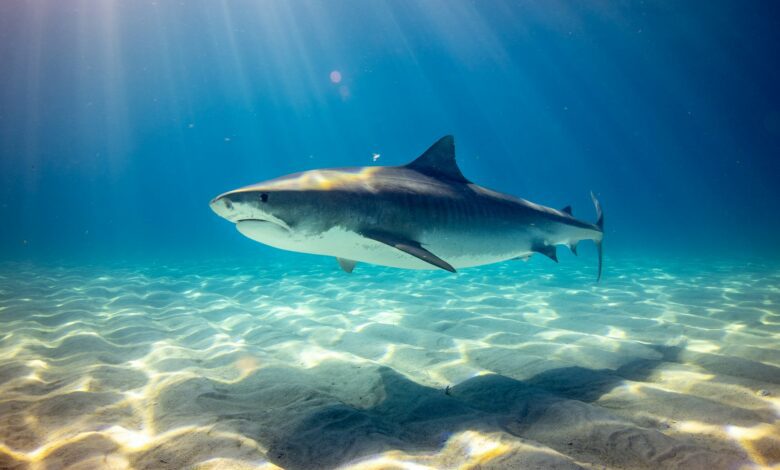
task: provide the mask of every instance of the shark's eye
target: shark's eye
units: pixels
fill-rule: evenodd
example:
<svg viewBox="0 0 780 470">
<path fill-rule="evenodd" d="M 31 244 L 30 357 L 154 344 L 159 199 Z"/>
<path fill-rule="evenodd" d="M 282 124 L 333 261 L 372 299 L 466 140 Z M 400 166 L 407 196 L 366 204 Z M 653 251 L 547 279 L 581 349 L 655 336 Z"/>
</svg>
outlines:
<svg viewBox="0 0 780 470">
<path fill-rule="evenodd" d="M 269 197 L 267 193 L 261 193 L 260 196 L 260 200 L 263 202 L 267 202 Z"/>
</svg>

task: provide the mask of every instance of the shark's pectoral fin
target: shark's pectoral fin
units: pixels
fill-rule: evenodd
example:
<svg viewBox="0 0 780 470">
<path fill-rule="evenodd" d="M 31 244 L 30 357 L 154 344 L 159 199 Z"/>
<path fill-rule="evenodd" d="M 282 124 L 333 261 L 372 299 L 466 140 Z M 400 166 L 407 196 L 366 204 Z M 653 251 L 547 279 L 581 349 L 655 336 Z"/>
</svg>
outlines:
<svg viewBox="0 0 780 470">
<path fill-rule="evenodd" d="M 397 249 L 437 267 L 453 273 L 457 271 L 448 263 L 421 246 L 419 242 L 395 235 L 381 232 L 369 231 L 364 231 L 360 234 L 365 237 L 387 245 Z"/>
<path fill-rule="evenodd" d="M 542 243 L 538 243 L 533 245 L 531 249 L 535 252 L 542 254 L 548 257 L 557 263 L 558 262 L 556 248 L 554 245 L 547 245 Z"/>
<path fill-rule="evenodd" d="M 342 270 L 348 273 L 352 273 L 357 263 L 357 262 L 352 260 L 336 257 L 338 258 L 336 258 Z"/>
</svg>

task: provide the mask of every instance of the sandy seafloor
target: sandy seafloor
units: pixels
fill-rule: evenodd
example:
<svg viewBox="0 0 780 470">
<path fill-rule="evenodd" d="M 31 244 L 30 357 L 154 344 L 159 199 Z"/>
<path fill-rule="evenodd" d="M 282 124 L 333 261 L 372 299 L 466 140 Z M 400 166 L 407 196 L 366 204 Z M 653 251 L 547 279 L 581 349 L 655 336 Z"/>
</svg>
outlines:
<svg viewBox="0 0 780 470">
<path fill-rule="evenodd" d="M 671 264 L 657 260 L 608 260 L 604 281 L 596 285 L 592 260 L 567 258 L 558 266 L 546 260 L 507 263 L 450 274 L 359 266 L 351 276 L 340 271 L 333 260 L 302 256 L 297 264 L 231 264 L 56 266 L 16 263 L 0 263 L 0 468 L 268 469 L 350 468 L 656 468 L 707 469 L 756 468 L 780 465 L 780 265 L 706 261 Z"/>
</svg>

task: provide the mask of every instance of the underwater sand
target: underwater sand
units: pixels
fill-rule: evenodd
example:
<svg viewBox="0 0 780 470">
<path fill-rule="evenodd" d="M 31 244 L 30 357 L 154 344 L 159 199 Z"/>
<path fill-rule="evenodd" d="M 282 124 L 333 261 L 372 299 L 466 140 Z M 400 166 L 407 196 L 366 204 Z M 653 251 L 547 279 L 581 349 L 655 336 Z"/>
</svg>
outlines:
<svg viewBox="0 0 780 470">
<path fill-rule="evenodd" d="M 302 256 L 298 266 L 216 266 L 212 264 L 172 266 L 50 267 L 30 264 L 0 263 L 0 468 L 270 469 L 349 468 L 639 468 L 730 469 L 780 465 L 780 266 L 701 262 L 675 266 L 653 260 L 607 260 L 604 282 L 596 284 L 591 259 L 565 259 L 557 266 L 545 260 L 508 263 L 458 273 L 418 272 L 359 266 L 351 276 L 340 271 L 334 261 Z"/>
</svg>

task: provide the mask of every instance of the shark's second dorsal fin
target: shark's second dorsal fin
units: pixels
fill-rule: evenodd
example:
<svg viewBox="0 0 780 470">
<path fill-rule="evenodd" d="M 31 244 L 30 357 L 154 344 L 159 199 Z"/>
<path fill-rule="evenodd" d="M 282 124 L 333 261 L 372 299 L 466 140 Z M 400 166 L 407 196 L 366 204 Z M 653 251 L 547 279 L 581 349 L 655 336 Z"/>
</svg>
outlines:
<svg viewBox="0 0 780 470">
<path fill-rule="evenodd" d="M 441 138 L 420 156 L 405 166 L 427 175 L 436 178 L 466 183 L 471 183 L 463 175 L 457 165 L 455 159 L 454 138 L 450 134 Z"/>
</svg>

